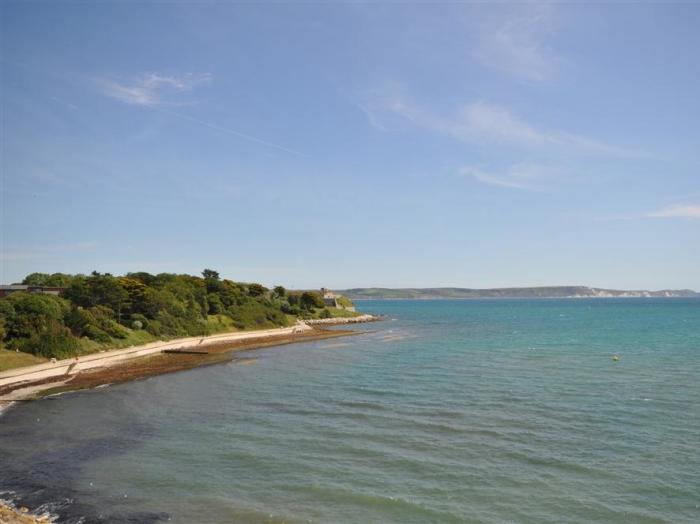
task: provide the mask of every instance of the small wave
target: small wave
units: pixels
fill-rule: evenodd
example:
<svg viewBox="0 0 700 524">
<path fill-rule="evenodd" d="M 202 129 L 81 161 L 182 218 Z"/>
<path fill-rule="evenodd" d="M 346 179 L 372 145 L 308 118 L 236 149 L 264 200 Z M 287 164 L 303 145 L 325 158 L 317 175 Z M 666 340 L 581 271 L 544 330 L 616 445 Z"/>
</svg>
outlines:
<svg viewBox="0 0 700 524">
<path fill-rule="evenodd" d="M 339 406 L 346 408 L 350 408 L 365 409 L 377 411 L 386 411 L 387 407 L 381 404 L 373 402 L 367 401 L 355 400 L 357 401 L 338 401 L 335 403 Z"/>
<path fill-rule="evenodd" d="M 591 465 L 563 460 L 559 458 L 551 456 L 547 457 L 537 456 L 530 453 L 514 451 L 507 454 L 516 459 L 525 463 L 547 468 L 551 468 L 572 474 L 577 474 L 587 476 L 592 476 L 602 478 L 610 478 L 614 477 L 614 473 L 598 467 L 594 467 Z"/>
<path fill-rule="evenodd" d="M 303 489 L 307 491 L 312 491 L 319 494 L 334 504 L 353 506 L 358 505 L 365 508 L 371 508 L 385 515 L 389 514 L 395 517 L 398 511 L 413 518 L 422 516 L 426 521 L 443 522 L 461 522 L 460 518 L 455 514 L 427 507 L 424 503 L 412 500 L 399 496 L 372 494 L 356 491 L 337 486 L 333 487 L 326 485 L 314 484 Z"/>
<path fill-rule="evenodd" d="M 332 343 L 326 344 L 322 346 L 324 349 L 331 349 L 343 347 L 347 347 L 351 344 L 346 342 L 341 342 L 339 343 Z"/>
</svg>

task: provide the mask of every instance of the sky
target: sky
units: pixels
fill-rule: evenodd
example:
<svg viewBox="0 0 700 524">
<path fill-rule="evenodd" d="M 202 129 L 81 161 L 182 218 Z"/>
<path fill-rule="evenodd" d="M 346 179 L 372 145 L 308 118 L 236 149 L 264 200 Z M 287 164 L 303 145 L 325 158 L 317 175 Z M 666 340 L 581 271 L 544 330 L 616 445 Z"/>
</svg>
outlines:
<svg viewBox="0 0 700 524">
<path fill-rule="evenodd" d="M 296 288 L 394 287 L 583 285 L 624 289 L 700 288 L 700 4 L 514 4 L 391 2 L 265 2 L 185 1 L 15 2 L 0 2 L 1 172 L 0 283 L 17 282 L 30 272 L 198 272 L 210 267 L 230 279 Z"/>
</svg>

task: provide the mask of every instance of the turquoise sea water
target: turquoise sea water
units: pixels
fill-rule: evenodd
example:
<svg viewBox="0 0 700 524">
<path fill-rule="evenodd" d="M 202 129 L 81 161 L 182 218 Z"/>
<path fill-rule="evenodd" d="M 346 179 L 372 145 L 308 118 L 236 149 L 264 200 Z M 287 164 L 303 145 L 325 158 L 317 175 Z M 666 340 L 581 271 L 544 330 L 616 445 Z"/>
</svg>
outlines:
<svg viewBox="0 0 700 524">
<path fill-rule="evenodd" d="M 317 522 L 361 523 L 478 522 L 489 523 L 700 522 L 700 299 L 588 299 L 584 300 L 378 301 L 359 303 L 364 311 L 387 314 L 390 320 L 358 327 L 370 332 L 354 337 L 266 349 L 245 354 L 257 360 L 248 366 L 237 361 L 22 405 L 0 416 L 0 486 L 31 506 L 44 502 L 66 522 L 153 522 L 163 520 L 182 523 Z"/>
</svg>

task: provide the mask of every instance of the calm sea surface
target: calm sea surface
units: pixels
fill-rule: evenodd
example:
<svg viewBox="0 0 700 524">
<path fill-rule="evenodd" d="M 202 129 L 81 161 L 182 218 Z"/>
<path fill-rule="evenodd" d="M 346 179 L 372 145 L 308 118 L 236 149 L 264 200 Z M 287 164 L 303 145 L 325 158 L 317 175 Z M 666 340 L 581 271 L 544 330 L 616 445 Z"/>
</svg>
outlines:
<svg viewBox="0 0 700 524">
<path fill-rule="evenodd" d="M 44 503 L 65 522 L 158 522 L 198 523 L 309 522 L 367 523 L 478 522 L 489 523 L 700 522 L 700 299 L 588 299 L 584 300 L 381 301 L 359 303 L 364 311 L 387 314 L 391 320 L 359 327 L 369 333 L 354 337 L 266 349 L 244 354 L 254 362 L 237 361 L 17 406 L 0 416 L 0 490 L 11 491 L 29 505 Z"/>
</svg>

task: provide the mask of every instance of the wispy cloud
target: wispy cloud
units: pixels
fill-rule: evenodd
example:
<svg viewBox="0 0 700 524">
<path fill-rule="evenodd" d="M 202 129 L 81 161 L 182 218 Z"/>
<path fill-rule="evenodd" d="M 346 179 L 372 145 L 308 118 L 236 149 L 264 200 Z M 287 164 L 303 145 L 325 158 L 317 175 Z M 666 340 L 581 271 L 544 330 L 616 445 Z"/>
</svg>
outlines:
<svg viewBox="0 0 700 524">
<path fill-rule="evenodd" d="M 684 204 L 674 205 L 665 207 L 648 214 L 647 217 L 658 218 L 683 218 L 700 219 L 700 205 Z"/>
<path fill-rule="evenodd" d="M 519 117 L 505 107 L 479 100 L 462 106 L 448 116 L 439 115 L 416 104 L 411 103 L 400 97 L 380 99 L 362 108 L 374 128 L 382 125 L 381 113 L 397 115 L 419 127 L 433 131 L 467 143 L 493 143 L 523 148 L 555 149 L 571 152 L 629 157 L 634 156 L 643 156 L 641 152 L 613 145 L 582 135 L 560 130 L 549 130 L 535 125 Z"/>
<path fill-rule="evenodd" d="M 58 98 L 54 96 L 51 96 L 50 99 L 57 103 L 61 105 L 69 108 L 73 110 L 77 110 L 78 106 L 75 105 L 64 100 Z"/>
<path fill-rule="evenodd" d="M 364 114 L 369 124 L 373 127 L 381 131 L 388 131 L 387 127 L 384 125 L 374 111 L 366 107 L 362 104 L 357 104 L 357 106 Z"/>
<path fill-rule="evenodd" d="M 470 55 L 484 66 L 503 72 L 524 81 L 533 82 L 540 82 L 550 79 L 554 74 L 557 63 L 560 61 L 554 52 L 546 43 L 548 38 L 555 34 L 557 26 L 555 12 L 551 6 L 523 6 L 527 11 L 514 14 L 510 13 L 504 18 L 492 20 L 480 20 L 479 26 L 474 29 L 475 38 Z"/>
<path fill-rule="evenodd" d="M 185 120 L 196 123 L 205 127 L 235 136 L 242 139 L 279 150 L 296 156 L 304 156 L 303 153 L 276 143 L 253 136 L 233 129 L 209 122 L 181 113 L 173 111 L 161 109 L 157 109 L 160 111 L 167 114 L 172 115 Z"/>
<path fill-rule="evenodd" d="M 252 142 L 298 156 L 304 156 L 300 152 L 276 143 L 224 126 L 171 110 L 168 107 L 186 105 L 186 101 L 182 99 L 182 94 L 190 92 L 200 85 L 208 83 L 212 80 L 212 75 L 208 73 L 196 75 L 191 73 L 179 76 L 167 75 L 156 73 L 146 73 L 128 82 L 101 78 L 97 80 L 100 92 L 104 95 L 130 105 L 138 106 L 170 115 L 218 131 Z"/>
<path fill-rule="evenodd" d="M 470 166 L 466 166 L 459 170 L 459 174 L 464 176 L 471 177 L 479 182 L 490 185 L 506 188 L 510 188 L 537 191 L 542 191 L 546 189 L 548 184 L 558 177 L 558 173 L 551 167 L 533 164 L 522 163 L 513 165 L 501 172 L 486 171 L 478 167 Z"/>
<path fill-rule="evenodd" d="M 211 81 L 212 77 L 209 73 L 196 75 L 191 73 L 180 76 L 165 75 L 157 73 L 147 73 L 128 81 L 119 81 L 111 79 L 98 79 L 98 84 L 102 93 L 127 104 L 150 107 L 165 105 L 181 105 L 183 101 L 175 99 L 177 94 L 191 91 L 196 87 Z"/>
<path fill-rule="evenodd" d="M 662 207 L 655 211 L 644 213 L 638 213 L 622 214 L 598 217 L 598 220 L 605 221 L 634 221 L 648 219 L 700 219 L 700 205 L 694 204 L 678 204 Z"/>
</svg>

